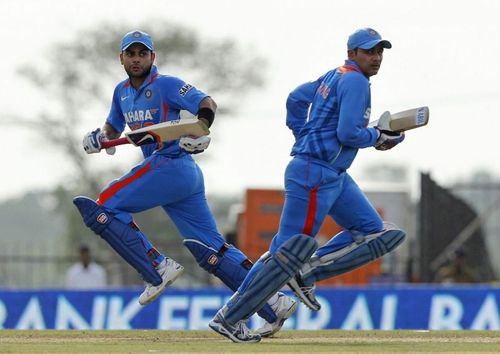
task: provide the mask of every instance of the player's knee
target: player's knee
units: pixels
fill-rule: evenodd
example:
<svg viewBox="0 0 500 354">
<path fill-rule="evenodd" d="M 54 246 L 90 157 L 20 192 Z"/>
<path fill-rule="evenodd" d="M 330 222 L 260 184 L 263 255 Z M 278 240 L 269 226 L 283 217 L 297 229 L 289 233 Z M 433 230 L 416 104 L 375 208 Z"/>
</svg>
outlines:
<svg viewBox="0 0 500 354">
<path fill-rule="evenodd" d="M 389 252 L 393 250 L 397 247 L 405 240 L 406 236 L 406 232 L 398 227 L 394 224 L 390 223 L 384 223 L 384 231 L 385 233 L 389 233 L 392 235 L 388 235 L 390 240 L 389 240 L 388 244 Z"/>
<path fill-rule="evenodd" d="M 204 269 L 212 274 L 219 262 L 216 250 L 196 240 L 188 240 L 183 241 L 184 246 L 192 253 L 195 258 L 196 262 Z"/>
<path fill-rule="evenodd" d="M 290 273 L 292 277 L 311 256 L 318 247 L 316 240 L 312 237 L 304 234 L 299 234 L 292 237 L 281 245 L 276 252 L 273 257 L 276 262 L 285 272 Z"/>
<path fill-rule="evenodd" d="M 135 236 L 135 230 L 130 230 L 132 229 L 129 224 L 123 222 L 113 214 L 97 203 L 93 200 L 87 197 L 80 196 L 73 199 L 73 201 L 83 218 L 85 225 L 91 229 L 95 233 L 105 239 L 112 237 L 120 237 L 125 244 L 136 243 L 140 240 Z"/>
<path fill-rule="evenodd" d="M 349 230 L 354 230 L 358 232 L 363 235 L 375 234 L 376 233 L 382 232 L 385 228 L 385 222 L 380 218 L 376 218 L 365 222 L 364 224 L 358 225 L 354 228 Z"/>
<path fill-rule="evenodd" d="M 265 263 L 272 257 L 272 254 L 268 251 L 261 255 L 261 256 L 258 261 Z"/>
<path fill-rule="evenodd" d="M 215 274 L 220 267 L 223 266 L 224 260 L 228 261 L 226 253 L 236 253 L 231 251 L 235 248 L 227 243 L 225 243 L 217 250 L 204 244 L 202 241 L 187 239 L 182 242 L 193 255 L 200 266 L 210 273 Z M 252 264 L 243 254 L 240 253 L 235 256 L 235 263 L 239 263 L 241 267 L 247 270 L 251 268 Z"/>
<path fill-rule="evenodd" d="M 383 223 L 383 229 L 382 233 L 383 237 L 387 239 L 387 246 L 389 249 L 388 251 L 395 249 L 398 245 L 402 243 L 406 237 L 406 232 L 395 224 L 391 222 L 385 221 Z"/>
<path fill-rule="evenodd" d="M 110 221 L 110 216 L 105 211 L 102 206 L 98 205 L 95 201 L 87 197 L 80 196 L 74 198 L 73 202 L 77 208 L 83 218 L 85 225 L 97 234 L 100 234 L 107 228 Z"/>
<path fill-rule="evenodd" d="M 383 229 L 386 230 L 399 230 L 403 232 L 405 232 L 395 224 L 391 222 L 387 221 L 383 221 Z"/>
<path fill-rule="evenodd" d="M 379 218 L 373 221 L 373 228 L 378 231 L 384 230 L 385 229 L 385 225 L 384 221 L 380 218 Z"/>
<path fill-rule="evenodd" d="M 234 291 L 237 290 L 240 285 L 245 278 L 249 270 L 253 264 L 244 254 L 233 246 L 226 243 L 221 246 L 220 249 L 216 250 L 197 240 L 185 239 L 184 244 L 194 256 L 197 262 L 203 269 L 219 278 L 227 286 Z"/>
<path fill-rule="evenodd" d="M 317 249 L 318 245 L 314 237 L 304 234 L 298 234 L 293 236 L 279 247 L 278 250 L 279 251 L 293 255 L 300 260 L 306 261 L 309 257 L 308 255 L 312 249 Z"/>
<path fill-rule="evenodd" d="M 121 221 L 101 206 L 91 199 L 86 197 L 76 197 L 73 201 L 83 218 L 85 224 L 93 231 L 111 245 L 114 250 L 119 254 L 133 267 L 140 273 L 147 282 L 154 285 L 158 285 L 163 281 L 155 268 L 152 265 L 147 255 L 140 237 L 138 237 L 137 230 Z"/>
<path fill-rule="evenodd" d="M 381 232 L 366 236 L 366 246 L 361 248 L 365 248 L 371 254 L 371 258 L 374 259 L 378 258 L 389 252 L 390 252 L 396 248 L 403 242 L 406 237 L 406 232 L 402 230 L 395 225 L 390 223 L 384 223 L 384 228 Z"/>
</svg>

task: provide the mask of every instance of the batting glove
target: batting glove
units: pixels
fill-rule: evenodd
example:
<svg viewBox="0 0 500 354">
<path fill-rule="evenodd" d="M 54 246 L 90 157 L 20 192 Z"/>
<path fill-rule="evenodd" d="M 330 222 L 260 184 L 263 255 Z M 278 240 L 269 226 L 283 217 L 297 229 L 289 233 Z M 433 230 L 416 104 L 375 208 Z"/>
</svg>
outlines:
<svg viewBox="0 0 500 354">
<path fill-rule="evenodd" d="M 93 131 L 88 133 L 84 136 L 82 144 L 84 149 L 87 153 L 87 154 L 96 153 L 100 152 L 101 148 L 101 141 L 104 134 L 99 127 L 97 129 Z"/>
<path fill-rule="evenodd" d="M 379 136 L 376 143 L 374 144 L 375 149 L 385 151 L 383 150 L 388 150 L 392 148 L 403 141 L 405 137 L 404 132 L 396 132 L 385 130 L 380 130 L 377 126 L 376 128 L 379 133 Z"/>
<path fill-rule="evenodd" d="M 181 137 L 179 141 L 179 146 L 186 151 L 191 154 L 195 154 L 200 153 L 207 149 L 209 145 L 211 140 L 209 136 L 193 137 L 187 136 L 185 137 Z"/>
<path fill-rule="evenodd" d="M 93 131 L 88 133 L 84 136 L 82 144 L 84 149 L 88 154 L 95 153 L 99 153 L 102 148 L 101 141 L 108 139 L 102 130 L 98 128 Z M 106 149 L 107 154 L 112 155 L 117 151 L 115 147 L 110 148 Z"/>
</svg>

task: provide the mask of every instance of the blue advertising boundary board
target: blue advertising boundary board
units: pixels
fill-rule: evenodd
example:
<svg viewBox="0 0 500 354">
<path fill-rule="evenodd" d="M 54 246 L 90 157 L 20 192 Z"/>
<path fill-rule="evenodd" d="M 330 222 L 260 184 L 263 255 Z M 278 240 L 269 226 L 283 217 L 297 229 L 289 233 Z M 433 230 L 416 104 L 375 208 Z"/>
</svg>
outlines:
<svg viewBox="0 0 500 354">
<path fill-rule="evenodd" d="M 500 297 L 500 287 L 486 286 L 418 286 L 403 285 L 397 286 L 345 287 L 318 288 L 317 296 L 323 307 L 319 312 L 312 312 L 301 304 L 296 312 L 285 324 L 284 329 L 339 329 L 382 330 L 405 329 L 454 330 L 500 330 L 500 315 L 498 305 Z M 139 305 L 137 299 L 142 289 L 117 289 L 93 291 L 76 291 L 53 289 L 22 290 L 12 289 L 0 289 L 0 329 L 156 329 L 173 330 L 208 329 L 207 324 L 217 311 L 231 295 L 228 290 L 217 288 L 198 289 L 169 289 L 156 301 L 146 306 Z M 254 315 L 249 324 L 255 328 L 262 324 L 261 319 Z"/>
</svg>

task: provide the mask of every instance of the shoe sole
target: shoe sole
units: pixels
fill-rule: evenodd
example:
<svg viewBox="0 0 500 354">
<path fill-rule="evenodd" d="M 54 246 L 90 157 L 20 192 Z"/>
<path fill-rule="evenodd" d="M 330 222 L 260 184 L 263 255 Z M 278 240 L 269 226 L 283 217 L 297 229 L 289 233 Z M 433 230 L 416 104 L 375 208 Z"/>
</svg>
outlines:
<svg viewBox="0 0 500 354">
<path fill-rule="evenodd" d="M 294 278 L 292 278 L 287 284 L 294 293 L 297 298 L 305 305 L 310 309 L 314 311 L 318 311 L 322 308 L 321 307 L 318 303 L 318 305 L 313 304 L 306 296 L 303 296 L 299 286 Z"/>
<path fill-rule="evenodd" d="M 180 270 L 175 274 L 175 276 L 166 282 L 162 282 L 161 286 L 156 293 L 149 297 L 144 301 L 139 301 L 140 305 L 146 305 L 152 302 L 158 298 L 167 286 L 171 284 L 182 274 L 184 270 L 184 266 L 180 266 Z"/>
<path fill-rule="evenodd" d="M 236 343 L 256 343 L 261 341 L 261 340 L 260 336 L 254 339 L 244 341 L 234 336 L 229 332 L 220 324 L 219 323 L 212 320 L 209 324 L 209 327 L 216 332 L 226 337 L 232 341 Z"/>
<path fill-rule="evenodd" d="M 294 302 L 292 306 L 290 307 L 282 318 L 279 325 L 274 329 L 270 331 L 258 334 L 262 337 L 269 337 L 280 331 L 284 323 L 296 310 L 298 306 L 298 302 Z"/>
</svg>

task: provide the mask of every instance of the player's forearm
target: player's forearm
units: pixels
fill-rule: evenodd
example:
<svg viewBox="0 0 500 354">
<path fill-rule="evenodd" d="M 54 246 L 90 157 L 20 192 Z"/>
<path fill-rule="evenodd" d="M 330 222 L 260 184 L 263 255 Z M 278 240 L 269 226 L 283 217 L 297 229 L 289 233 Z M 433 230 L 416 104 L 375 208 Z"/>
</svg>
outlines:
<svg viewBox="0 0 500 354">
<path fill-rule="evenodd" d="M 315 91 L 318 86 L 316 83 L 307 83 L 302 85 L 301 85 L 291 92 L 288 97 L 286 103 L 287 114 L 286 119 L 286 124 L 292 131 L 295 137 L 296 136 L 307 120 L 310 106 L 313 99 Z"/>
<path fill-rule="evenodd" d="M 305 117 L 309 108 L 309 107 L 313 100 L 316 92 L 320 84 L 316 81 L 317 82 L 309 82 L 301 85 L 294 89 L 288 96 L 286 104 L 287 110 L 298 111 L 306 111 Z M 305 115 L 295 113 L 295 115 Z"/>
<path fill-rule="evenodd" d="M 364 148 L 372 146 L 376 142 L 378 135 L 374 128 L 365 128 L 365 119 L 362 114 L 362 110 L 356 109 L 347 109 L 341 107 L 337 129 L 337 136 L 340 142 L 344 145 L 356 148 Z"/>
<path fill-rule="evenodd" d="M 291 130 L 296 139 L 300 131 L 304 125 L 307 119 L 307 111 L 303 114 L 298 116 L 294 114 L 290 111 L 287 111 L 286 122 L 287 127 Z"/>
<path fill-rule="evenodd" d="M 339 118 L 337 129 L 337 136 L 341 144 L 355 148 L 364 148 L 372 146 L 376 142 L 378 135 L 374 128 L 366 128 L 368 123 L 370 114 L 370 93 L 368 81 L 360 75 L 354 74 L 351 75 L 347 74 L 343 81 L 339 82 L 338 89 L 338 94 L 341 99 L 340 103 Z"/>
<path fill-rule="evenodd" d="M 373 128 L 358 128 L 360 129 L 345 130 L 343 129 L 337 130 L 337 136 L 340 142 L 344 145 L 355 148 L 364 148 L 373 146 L 377 139 L 377 131 Z"/>
<path fill-rule="evenodd" d="M 115 139 L 119 137 L 120 137 L 121 133 L 116 130 L 111 124 L 107 123 L 105 123 L 102 129 L 102 130 L 106 136 L 107 137 L 110 139 Z"/>
<path fill-rule="evenodd" d="M 210 127 L 213 123 L 217 106 L 214 100 L 210 97 L 205 97 L 200 103 L 197 115 L 198 119 L 199 119 L 204 122 L 207 127 Z"/>
</svg>

